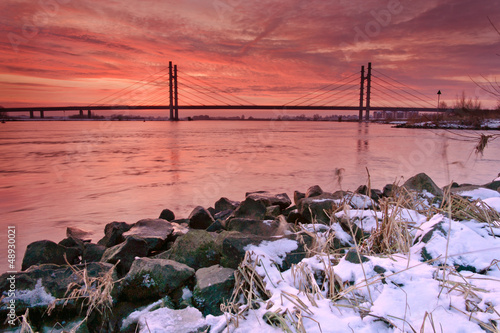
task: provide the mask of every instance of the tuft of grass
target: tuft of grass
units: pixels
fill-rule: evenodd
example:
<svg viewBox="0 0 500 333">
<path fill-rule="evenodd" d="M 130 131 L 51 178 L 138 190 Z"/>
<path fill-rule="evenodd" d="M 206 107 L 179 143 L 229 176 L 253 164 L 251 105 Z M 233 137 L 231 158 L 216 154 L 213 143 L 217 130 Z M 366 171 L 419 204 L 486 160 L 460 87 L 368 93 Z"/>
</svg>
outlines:
<svg viewBox="0 0 500 333">
<path fill-rule="evenodd" d="M 383 254 L 390 255 L 396 253 L 408 254 L 411 246 L 413 242 L 413 238 L 410 232 L 410 223 L 406 222 L 401 219 L 401 210 L 405 201 L 408 200 L 403 196 L 399 196 L 395 202 L 390 198 L 380 200 L 380 208 L 383 217 L 381 223 L 377 218 L 377 225 L 375 230 L 371 233 L 369 238 L 364 241 L 362 247 L 366 252 L 370 252 L 376 254 Z"/>
<path fill-rule="evenodd" d="M 258 263 L 258 256 L 254 261 L 252 258 L 254 253 L 247 251 L 243 260 L 238 267 L 234 275 L 235 277 L 235 287 L 233 290 L 232 296 L 228 302 L 221 304 L 221 311 L 226 315 L 227 327 L 229 327 L 231 323 L 237 328 L 239 325 L 239 320 L 243 319 L 246 311 L 254 307 L 259 306 L 257 301 L 267 300 L 273 295 L 266 289 L 266 285 L 263 278 L 256 270 Z"/>
<path fill-rule="evenodd" d="M 80 269 L 67 263 L 75 275 L 79 278 L 79 282 L 73 282 L 68 285 L 65 298 L 57 299 L 52 302 L 47 309 L 49 316 L 61 302 L 63 309 L 70 302 L 80 302 L 82 311 L 86 308 L 85 317 L 76 326 L 72 328 L 70 332 L 76 332 L 80 326 L 88 320 L 91 314 L 97 311 L 105 323 L 112 312 L 113 301 L 111 293 L 116 282 L 113 277 L 118 262 L 109 270 L 101 276 L 93 277 L 89 276 L 86 267 Z"/>
</svg>

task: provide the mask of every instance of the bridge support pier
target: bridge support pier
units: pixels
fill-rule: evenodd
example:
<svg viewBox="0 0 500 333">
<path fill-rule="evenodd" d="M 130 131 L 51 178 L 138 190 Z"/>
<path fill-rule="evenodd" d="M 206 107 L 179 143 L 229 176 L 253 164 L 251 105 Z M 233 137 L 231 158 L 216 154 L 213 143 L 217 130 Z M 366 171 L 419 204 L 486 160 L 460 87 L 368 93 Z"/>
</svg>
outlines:
<svg viewBox="0 0 500 333">
<path fill-rule="evenodd" d="M 83 118 L 83 110 L 79 110 L 79 114 L 80 118 Z"/>
<path fill-rule="evenodd" d="M 174 92 L 173 90 L 174 98 L 174 120 L 178 121 L 179 120 L 178 113 L 178 90 L 177 77 L 178 79 L 177 72 L 177 65 L 174 65 L 174 72 L 173 76 L 174 82 Z"/>
<path fill-rule="evenodd" d="M 169 64 L 169 102 L 170 118 L 169 116 L 170 121 L 173 121 L 174 119 L 173 100 L 173 70 L 172 61 L 170 61 Z"/>
<path fill-rule="evenodd" d="M 42 118 L 43 120 L 44 116 L 44 111 L 40 111 L 40 118 Z"/>
<path fill-rule="evenodd" d="M 365 68 L 363 65 L 361 68 L 361 74 L 360 93 L 359 112 L 358 121 L 361 122 L 363 121 L 363 110 L 364 94 L 364 90 L 365 72 Z"/>
<path fill-rule="evenodd" d="M 33 111 L 29 111 L 29 115 L 30 119 L 33 119 L 34 117 L 34 112 Z"/>
<path fill-rule="evenodd" d="M 90 109 L 88 110 L 87 111 L 87 116 L 90 120 L 92 118 L 92 114 Z"/>
<path fill-rule="evenodd" d="M 368 121 L 369 121 L 370 117 L 370 107 L 371 87 L 371 77 L 372 65 L 370 61 L 368 64 L 367 82 L 366 99 L 366 107 L 365 120 Z"/>
</svg>

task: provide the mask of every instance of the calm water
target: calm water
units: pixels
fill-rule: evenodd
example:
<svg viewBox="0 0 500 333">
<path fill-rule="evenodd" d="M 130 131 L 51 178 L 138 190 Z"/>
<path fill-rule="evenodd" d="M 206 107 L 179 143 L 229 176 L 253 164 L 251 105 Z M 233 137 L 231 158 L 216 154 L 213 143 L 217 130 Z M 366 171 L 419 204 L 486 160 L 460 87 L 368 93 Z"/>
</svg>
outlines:
<svg viewBox="0 0 500 333">
<path fill-rule="evenodd" d="M 246 191 L 267 190 L 274 192 L 287 192 L 292 198 L 294 190 L 305 191 L 310 185 L 319 184 L 324 190 L 353 189 L 367 182 L 367 167 L 371 175 L 372 188 L 381 188 L 401 176 L 407 178 L 419 172 L 427 172 L 441 187 L 453 180 L 462 183 L 487 183 L 499 173 L 500 145 L 494 140 L 480 159 L 472 153 L 474 142 L 463 140 L 473 132 L 394 129 L 387 125 L 325 122 L 266 122 L 198 121 L 173 123 L 165 122 L 20 122 L 0 124 L 0 203 L 2 244 L 6 244 L 8 225 L 15 225 L 17 232 L 17 268 L 19 270 L 26 245 L 35 240 L 48 239 L 58 242 L 65 237 L 66 226 L 74 226 L 94 232 L 96 241 L 102 237 L 105 224 L 114 221 L 136 222 L 139 218 L 158 217 L 162 209 L 171 208 L 179 218 L 186 217 L 196 205 L 211 206 L 222 196 L 241 201 Z M 0 249 L 0 273 L 7 270 L 7 249 Z M 345 169 L 340 185 L 335 177 L 335 168 Z"/>
</svg>

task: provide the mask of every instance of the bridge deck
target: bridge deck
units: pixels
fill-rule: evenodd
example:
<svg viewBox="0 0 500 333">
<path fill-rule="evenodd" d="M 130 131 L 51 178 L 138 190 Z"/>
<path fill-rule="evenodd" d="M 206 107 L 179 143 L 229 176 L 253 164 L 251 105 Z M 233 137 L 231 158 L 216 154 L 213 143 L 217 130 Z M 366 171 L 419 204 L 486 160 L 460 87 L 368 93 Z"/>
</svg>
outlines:
<svg viewBox="0 0 500 333">
<path fill-rule="evenodd" d="M 292 110 L 315 111 L 359 111 L 359 107 L 345 106 L 300 106 L 266 105 L 208 105 L 190 106 L 178 106 L 178 110 L 265 110 Z M 0 110 L 4 112 L 18 112 L 41 111 L 68 111 L 91 110 L 170 110 L 170 105 L 144 105 L 140 106 L 122 105 L 111 105 L 109 106 L 67 106 L 39 107 L 35 106 L 29 107 L 5 108 Z M 447 110 L 433 108 L 411 107 L 385 107 L 371 106 L 369 111 L 409 111 L 432 112 L 443 112 Z"/>
</svg>

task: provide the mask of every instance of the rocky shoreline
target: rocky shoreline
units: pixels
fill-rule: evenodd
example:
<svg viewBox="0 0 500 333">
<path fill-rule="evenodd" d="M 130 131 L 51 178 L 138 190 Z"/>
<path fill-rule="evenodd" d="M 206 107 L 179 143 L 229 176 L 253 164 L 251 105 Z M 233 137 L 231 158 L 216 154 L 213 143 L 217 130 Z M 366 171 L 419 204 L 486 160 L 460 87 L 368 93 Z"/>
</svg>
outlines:
<svg viewBox="0 0 500 333">
<path fill-rule="evenodd" d="M 410 122 L 406 122 L 397 124 L 392 127 L 396 128 L 426 129 L 436 129 L 459 130 L 471 130 L 492 131 L 496 131 L 500 130 L 500 121 L 493 119 L 492 120 L 480 121 L 473 123 L 469 122 L 453 121 L 436 121 Z"/>
<path fill-rule="evenodd" d="M 203 325 L 193 326 L 191 332 L 221 332 L 225 325 L 220 319 L 225 305 L 231 298 L 240 281 L 235 277 L 253 247 L 281 243 L 284 253 L 275 264 L 281 273 L 297 266 L 301 261 L 310 256 L 318 242 L 315 233 L 331 228 L 337 230 L 336 236 L 331 239 L 330 249 L 349 262 L 356 264 L 363 262 L 365 256 L 357 251 L 357 245 L 371 237 L 370 231 L 341 214 L 343 207 L 359 211 L 377 209 L 389 198 L 406 193 L 427 201 L 430 206 L 440 207 L 445 199 L 445 193 L 426 174 L 418 174 L 399 186 L 389 184 L 379 191 L 361 185 L 355 192 L 338 191 L 334 193 L 325 192 L 318 186 L 312 186 L 305 192 L 294 191 L 292 200 L 286 193 L 246 192 L 245 201 L 239 202 L 221 198 L 210 208 L 196 207 L 188 218 L 176 218 L 174 212 L 164 209 L 158 219 L 144 219 L 132 224 L 124 222 L 111 222 L 105 226 L 103 238 L 93 244 L 85 231 L 73 228 L 67 228 L 67 237 L 58 243 L 46 240 L 31 243 L 27 248 L 22 264 L 22 271 L 15 274 L 3 274 L 0 278 L 0 289 L 3 293 L 0 311 L 2 318 L 14 318 L 8 305 L 15 304 L 15 315 L 23 316 L 29 308 L 29 323 L 36 331 L 43 331 L 44 327 L 69 329 L 79 323 L 78 332 L 135 332 L 142 327 L 138 310 L 149 312 L 160 309 L 184 310 L 178 316 L 195 316 Z M 450 186 L 452 193 L 483 189 L 499 192 L 500 181 L 495 181 L 481 186 L 455 183 Z M 20 317 L 16 318 L 15 326 L 7 320 L 0 325 L 1 329 L 20 327 Z M 460 268 L 475 272 L 485 268 L 471 265 Z M 15 298 L 7 293 L 10 285 L 15 285 Z M 426 254 L 431 261 L 436 259 L 428 250 Z M 288 250 L 286 244 L 294 244 Z M 345 235 L 353 235 L 350 240 Z"/>
</svg>

